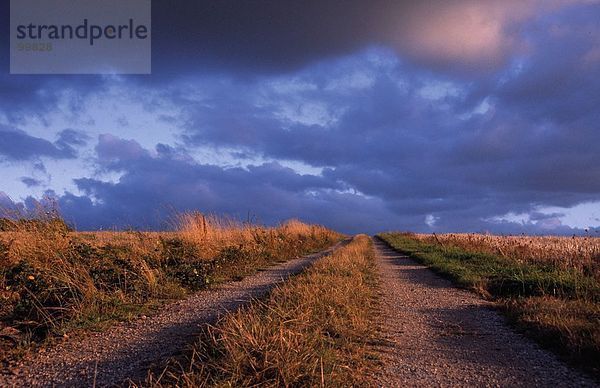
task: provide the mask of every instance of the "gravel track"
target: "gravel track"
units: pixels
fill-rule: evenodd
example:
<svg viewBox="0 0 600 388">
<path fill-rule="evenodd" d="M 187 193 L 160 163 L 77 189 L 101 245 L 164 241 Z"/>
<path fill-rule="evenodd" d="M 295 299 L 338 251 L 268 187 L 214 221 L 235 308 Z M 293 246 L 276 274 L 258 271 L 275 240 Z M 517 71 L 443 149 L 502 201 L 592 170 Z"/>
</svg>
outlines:
<svg viewBox="0 0 600 388">
<path fill-rule="evenodd" d="M 501 315 L 492 309 L 491 303 L 481 299 L 476 294 L 456 288 L 448 281 L 441 278 L 425 267 L 391 249 L 382 241 L 374 240 L 383 293 L 381 311 L 382 329 L 386 337 L 384 343 L 376 349 L 381 353 L 384 371 L 378 378 L 378 385 L 383 387 L 404 386 L 499 386 L 552 386 L 556 387 L 575 386 L 598 386 L 593 381 L 562 363 L 552 354 L 542 349 L 535 343 L 512 330 Z"/>
<path fill-rule="evenodd" d="M 318 259 L 338 248 L 346 242 L 341 242 L 326 250 L 319 253 L 288 261 L 259 272 L 240 281 L 225 283 L 213 289 L 201 291 L 181 301 L 167 305 L 158 314 L 145 318 L 140 318 L 129 323 L 119 323 L 107 331 L 85 335 L 81 338 L 74 338 L 27 356 L 9 373 L 0 374 L 0 387 L 93 386 L 110 386 L 123 384 L 129 379 L 136 381 L 144 379 L 149 368 L 159 365 L 172 356 L 180 352 L 189 344 L 193 342 L 202 325 L 215 323 L 219 316 L 226 312 L 237 308 L 255 298 L 263 297 L 272 288 L 290 276 L 298 273 Z"/>
</svg>

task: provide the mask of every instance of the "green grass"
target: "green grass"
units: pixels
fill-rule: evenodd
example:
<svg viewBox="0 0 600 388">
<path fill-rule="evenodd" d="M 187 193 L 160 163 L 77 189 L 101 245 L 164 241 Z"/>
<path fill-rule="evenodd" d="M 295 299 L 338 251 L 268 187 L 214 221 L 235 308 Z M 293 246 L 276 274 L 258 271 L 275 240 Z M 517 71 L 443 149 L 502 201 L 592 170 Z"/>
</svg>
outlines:
<svg viewBox="0 0 600 388">
<path fill-rule="evenodd" d="M 518 258 L 507 258 L 494 255 L 468 251 L 457 247 L 426 243 L 417 239 L 409 233 L 383 233 L 378 236 L 396 250 L 410 256 L 459 286 L 479 293 L 489 299 L 496 301 L 500 308 L 515 326 L 544 346 L 558 353 L 568 361 L 598 377 L 600 369 L 600 285 L 594 278 L 574 271 L 561 269 L 545 263 L 536 264 L 519 262 Z"/>
</svg>

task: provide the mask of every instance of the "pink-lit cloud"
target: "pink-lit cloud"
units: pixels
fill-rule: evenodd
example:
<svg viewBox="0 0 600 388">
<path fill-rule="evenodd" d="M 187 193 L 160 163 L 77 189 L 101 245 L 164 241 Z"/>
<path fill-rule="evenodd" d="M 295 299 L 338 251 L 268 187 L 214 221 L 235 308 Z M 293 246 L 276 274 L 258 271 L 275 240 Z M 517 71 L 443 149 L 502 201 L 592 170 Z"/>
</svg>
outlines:
<svg viewBox="0 0 600 388">
<path fill-rule="evenodd" d="M 536 17 L 580 3 L 599 3 L 595 0 L 507 0 L 494 2 L 473 0 L 463 1 L 430 1 L 400 6 L 395 12 L 383 17 L 385 21 L 385 33 L 399 53 L 421 63 L 427 63 L 437 67 L 446 68 L 456 66 L 468 71 L 496 69 L 505 64 L 511 55 L 527 52 L 527 43 L 522 33 L 523 24 Z"/>
</svg>

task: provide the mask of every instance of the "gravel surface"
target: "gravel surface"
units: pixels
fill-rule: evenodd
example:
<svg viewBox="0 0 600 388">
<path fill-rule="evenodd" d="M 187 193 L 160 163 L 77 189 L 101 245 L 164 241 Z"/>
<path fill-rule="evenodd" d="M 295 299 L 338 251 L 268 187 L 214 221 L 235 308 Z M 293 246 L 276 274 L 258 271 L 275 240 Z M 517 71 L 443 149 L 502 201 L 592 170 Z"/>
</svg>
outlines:
<svg viewBox="0 0 600 388">
<path fill-rule="evenodd" d="M 552 354 L 542 349 L 532 341 L 511 330 L 501 315 L 492 309 L 490 303 L 483 300 L 473 293 L 455 288 L 452 284 L 411 259 L 394 251 L 381 241 L 375 240 L 383 295 L 381 316 L 385 338 L 384 344 L 376 349 L 381 353 L 384 370 L 377 383 L 382 387 L 403 386 L 490 386 L 494 387 L 515 386 L 598 386 L 591 380 L 562 363 Z"/>
<path fill-rule="evenodd" d="M 81 338 L 73 338 L 48 349 L 26 356 L 18 366 L 8 373 L 0 374 L 0 387 L 63 386 L 96 386 L 119 385 L 128 379 L 137 380 L 145 378 L 149 368 L 159 365 L 167 359 L 183 350 L 187 345 L 193 342 L 202 325 L 213 323 L 225 312 L 235 309 L 255 298 L 263 296 L 273 287 L 291 275 L 296 274 L 319 258 L 342 245 L 343 242 L 323 252 L 288 261 L 247 277 L 240 281 L 227 283 L 212 289 L 199 292 L 184 300 L 167 305 L 156 315 L 149 317 L 142 317 L 130 323 L 119 323 L 106 332 L 90 333 Z"/>
</svg>

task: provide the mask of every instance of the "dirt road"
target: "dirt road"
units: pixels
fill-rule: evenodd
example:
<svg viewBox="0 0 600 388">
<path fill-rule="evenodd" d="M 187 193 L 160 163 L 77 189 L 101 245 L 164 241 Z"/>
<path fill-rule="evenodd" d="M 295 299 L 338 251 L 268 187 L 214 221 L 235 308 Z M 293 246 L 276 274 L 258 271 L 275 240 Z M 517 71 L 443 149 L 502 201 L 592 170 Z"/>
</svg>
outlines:
<svg viewBox="0 0 600 388">
<path fill-rule="evenodd" d="M 168 305 L 155 316 L 117 325 L 106 332 L 96 333 L 68 341 L 47 350 L 27 356 L 18 367 L 12 370 L 12 374 L 0 374 L 0 387 L 63 386 L 102 386 L 119 384 L 128 379 L 143 379 L 151 366 L 161 363 L 190 344 L 202 325 L 215 322 L 220 315 L 267 293 L 271 288 L 291 275 L 298 273 L 317 259 L 344 244 L 340 243 L 334 247 L 323 252 L 290 261 L 270 268 L 237 282 L 226 283 L 217 288 L 199 292 L 184 300 Z"/>
<path fill-rule="evenodd" d="M 378 382 L 382 387 L 405 386 L 548 386 L 597 386 L 594 382 L 566 366 L 555 357 L 508 327 L 503 317 L 490 308 L 489 302 L 483 300 L 473 293 L 453 287 L 450 282 L 439 277 L 425 267 L 387 247 L 383 242 L 375 240 L 383 294 L 382 309 L 383 329 L 386 334 L 386 343 L 377 349 L 382 353 L 385 369 Z"/>
</svg>

